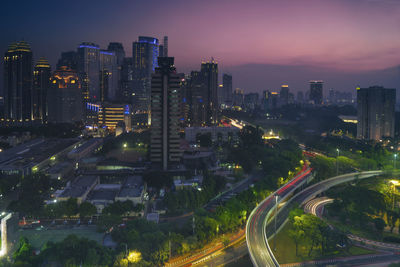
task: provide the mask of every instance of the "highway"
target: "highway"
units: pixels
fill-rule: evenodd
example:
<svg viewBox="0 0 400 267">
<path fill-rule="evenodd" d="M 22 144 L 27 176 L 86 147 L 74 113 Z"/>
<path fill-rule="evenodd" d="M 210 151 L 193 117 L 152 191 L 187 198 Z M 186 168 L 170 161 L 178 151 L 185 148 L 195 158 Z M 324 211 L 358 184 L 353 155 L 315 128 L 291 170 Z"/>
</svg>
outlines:
<svg viewBox="0 0 400 267">
<path fill-rule="evenodd" d="M 368 239 L 353 235 L 354 234 L 347 234 L 348 238 L 355 243 L 362 244 L 365 246 L 372 247 L 370 248 L 376 249 L 378 248 L 382 250 L 390 251 L 394 251 L 398 252 L 400 248 L 400 244 L 386 243 Z M 304 209 L 305 213 L 310 213 L 322 219 L 323 219 L 323 209 L 326 204 L 334 202 L 333 201 L 333 199 L 332 199 L 324 197 L 320 198 L 316 198 L 311 200 L 305 204 Z"/>
<path fill-rule="evenodd" d="M 264 200 L 253 210 L 248 219 L 246 227 L 246 240 L 251 259 L 255 267 L 256 266 L 279 266 L 266 239 L 267 235 L 266 228 L 267 221 L 274 209 L 275 205 L 275 195 L 278 195 L 278 204 L 287 196 L 290 195 L 293 191 L 306 182 L 311 175 L 311 168 L 304 164 L 303 170 L 295 177 L 290 181 Z"/>
<path fill-rule="evenodd" d="M 273 194 L 260 203 L 252 212 L 247 222 L 246 229 L 246 239 L 248 248 L 253 265 L 258 267 L 271 266 L 280 266 L 275 257 L 268 243 L 268 238 L 272 237 L 274 233 L 273 220 L 269 222 L 267 221 L 272 217 L 275 207 L 274 195 L 278 195 L 278 205 L 283 199 L 297 188 L 302 183 L 306 180 L 305 178 L 310 174 L 311 169 L 305 170 L 291 181 L 279 189 Z M 358 172 L 337 176 L 320 182 L 310 186 L 293 197 L 286 203 L 284 207 L 279 210 L 277 218 L 277 225 L 283 225 L 287 218 L 292 203 L 304 203 L 315 197 L 317 195 L 333 186 L 359 179 L 364 179 L 380 175 L 385 172 L 378 170 L 376 171 Z"/>
</svg>

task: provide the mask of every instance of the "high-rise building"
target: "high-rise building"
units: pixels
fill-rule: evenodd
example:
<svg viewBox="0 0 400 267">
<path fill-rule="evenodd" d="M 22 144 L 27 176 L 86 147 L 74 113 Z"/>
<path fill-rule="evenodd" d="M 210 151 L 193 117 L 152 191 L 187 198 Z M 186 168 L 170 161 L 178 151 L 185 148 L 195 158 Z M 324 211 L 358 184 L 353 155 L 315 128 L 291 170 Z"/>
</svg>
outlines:
<svg viewBox="0 0 400 267">
<path fill-rule="evenodd" d="M 163 46 L 164 50 L 163 51 L 164 57 L 168 57 L 168 36 L 164 36 L 163 41 Z"/>
<path fill-rule="evenodd" d="M 78 48 L 78 71 L 79 75 L 82 85 L 82 89 L 85 101 L 86 102 L 94 102 L 99 101 L 101 97 L 100 86 L 100 50 L 99 46 L 93 43 L 83 42 Z"/>
<path fill-rule="evenodd" d="M 223 83 L 223 88 L 222 103 L 226 105 L 227 106 L 232 106 L 232 84 L 232 75 L 224 73 L 222 77 Z"/>
<path fill-rule="evenodd" d="M 395 113 L 396 89 L 388 89 L 378 86 L 374 86 L 367 88 L 357 88 L 357 117 L 358 121 L 357 126 L 357 138 L 362 139 L 379 141 L 386 137 L 394 138 L 395 122 Z"/>
<path fill-rule="evenodd" d="M 32 66 L 32 52 L 29 44 L 25 41 L 21 41 L 16 43 L 10 44 L 4 58 L 4 113 L 5 119 L 13 121 L 29 121 L 33 119 L 32 108 L 32 73 L 33 75 Z"/>
<path fill-rule="evenodd" d="M 56 68 L 59 69 L 63 66 L 66 66 L 73 70 L 78 71 L 78 63 L 79 59 L 78 54 L 76 51 L 70 51 L 66 52 L 62 52 L 61 57 L 58 61 Z"/>
<path fill-rule="evenodd" d="M 287 105 L 289 102 L 289 86 L 287 85 L 282 85 L 280 91 L 279 98 L 280 96 L 280 104 L 283 106 Z"/>
<path fill-rule="evenodd" d="M 188 118 L 188 125 L 193 126 L 204 126 L 206 122 L 207 114 L 206 108 L 207 104 L 206 99 L 207 99 L 206 94 L 207 90 L 201 72 L 197 71 L 192 71 L 190 77 L 187 82 L 188 84 L 188 89 L 186 93 L 189 111 Z"/>
<path fill-rule="evenodd" d="M 206 91 L 205 92 L 206 116 L 206 125 L 212 125 L 218 123 L 218 113 L 219 109 L 218 100 L 218 66 L 217 62 L 212 59 L 208 62 L 203 62 L 201 66 L 201 75 L 204 82 L 205 87 Z"/>
<path fill-rule="evenodd" d="M 108 46 L 107 51 L 111 52 L 115 52 L 114 53 L 117 59 L 117 64 L 118 66 L 122 66 L 124 58 L 125 58 L 125 53 L 124 48 L 122 44 L 123 43 L 114 42 L 110 42 Z"/>
<path fill-rule="evenodd" d="M 100 54 L 100 98 L 99 100 L 103 102 L 106 101 L 115 101 L 117 94 L 118 90 L 119 74 L 118 63 L 118 59 L 114 52 L 104 51 L 106 50 L 101 50 L 99 56 Z"/>
<path fill-rule="evenodd" d="M 331 105 L 332 104 L 336 102 L 336 93 L 333 88 L 331 88 L 329 89 L 329 93 L 328 100 Z"/>
<path fill-rule="evenodd" d="M 42 57 L 37 62 L 34 69 L 33 76 L 33 92 L 32 96 L 33 118 L 35 120 L 46 122 L 47 120 L 47 92 L 49 89 L 50 85 L 51 69 L 50 65 L 46 59 Z"/>
<path fill-rule="evenodd" d="M 80 80 L 76 71 L 64 66 L 54 72 L 50 79 L 51 87 L 47 92 L 48 106 L 48 121 L 55 123 L 69 123 L 82 121 L 83 117 L 83 106 Z"/>
<path fill-rule="evenodd" d="M 132 94 L 133 102 L 133 109 L 135 112 L 142 113 L 142 112 L 147 113 L 150 109 L 151 80 L 151 76 L 157 66 L 157 59 L 159 55 L 159 42 L 157 38 L 149 37 L 139 36 L 139 40 L 133 43 L 132 59 L 133 77 L 133 90 Z"/>
<path fill-rule="evenodd" d="M 151 133 L 150 156 L 152 164 L 160 167 L 164 170 L 170 169 L 172 165 L 179 163 L 181 156 L 179 131 L 180 105 L 179 101 L 180 97 L 180 82 L 179 77 L 174 66 L 174 57 L 160 57 L 158 61 L 159 67 L 156 68 L 155 72 L 152 76 L 151 97 L 151 112 L 152 116 Z"/>
<path fill-rule="evenodd" d="M 132 103 L 133 83 L 133 73 L 132 58 L 130 57 L 126 57 L 123 61 L 121 72 L 121 89 L 119 92 L 118 97 L 120 102 L 127 103 Z"/>
<path fill-rule="evenodd" d="M 233 105 L 238 107 L 242 107 L 244 99 L 244 91 L 238 88 L 236 88 L 233 93 Z"/>
<path fill-rule="evenodd" d="M 123 68 L 125 57 L 125 52 L 122 43 L 115 42 L 111 42 L 108 46 L 107 50 L 114 53 L 116 57 L 117 61 L 117 66 L 118 74 L 117 72 L 118 82 L 118 90 L 116 93 L 116 97 L 119 101 L 123 102 L 130 103 L 129 99 L 125 98 L 121 98 L 122 93 L 124 89 L 123 78 Z"/>
<path fill-rule="evenodd" d="M 297 94 L 297 103 L 301 104 L 304 103 L 304 95 L 302 91 L 298 91 Z"/>
<path fill-rule="evenodd" d="M 259 97 L 258 93 L 249 93 L 244 95 L 244 106 L 246 110 L 255 110 L 258 105 L 258 101 Z"/>
<path fill-rule="evenodd" d="M 168 57 L 168 36 L 164 36 L 163 41 L 163 43 L 159 45 L 159 57 Z"/>
<path fill-rule="evenodd" d="M 321 80 L 312 80 L 308 82 L 310 83 L 309 99 L 311 103 L 312 102 L 315 105 L 320 105 L 322 104 L 323 96 L 323 83 L 325 83 Z"/>
</svg>

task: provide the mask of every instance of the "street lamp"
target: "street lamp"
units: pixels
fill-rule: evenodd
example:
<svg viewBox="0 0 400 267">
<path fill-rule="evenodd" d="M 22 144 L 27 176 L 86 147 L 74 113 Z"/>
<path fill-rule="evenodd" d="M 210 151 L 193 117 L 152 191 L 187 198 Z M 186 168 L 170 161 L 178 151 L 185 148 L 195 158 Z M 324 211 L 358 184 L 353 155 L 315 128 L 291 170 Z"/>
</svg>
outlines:
<svg viewBox="0 0 400 267">
<path fill-rule="evenodd" d="M 279 195 L 275 194 L 274 196 L 275 200 L 275 214 L 274 223 L 275 227 L 273 228 L 275 228 L 274 243 L 274 251 L 276 251 L 276 247 L 277 231 L 277 215 L 278 205 L 278 201 Z"/>
<path fill-rule="evenodd" d="M 394 169 L 396 169 L 396 165 L 397 153 L 395 153 L 394 155 L 393 166 L 394 164 Z"/>
<path fill-rule="evenodd" d="M 336 164 L 336 174 L 338 177 L 338 170 L 339 172 L 338 167 L 338 159 L 340 151 L 337 147 L 336 152 L 337 150 Z"/>
<path fill-rule="evenodd" d="M 391 183 L 393 187 L 392 196 L 392 210 L 394 210 L 395 202 L 394 196 L 395 190 L 395 186 L 398 185 L 399 185 L 399 181 L 395 180 L 390 180 L 390 184 Z"/>
</svg>

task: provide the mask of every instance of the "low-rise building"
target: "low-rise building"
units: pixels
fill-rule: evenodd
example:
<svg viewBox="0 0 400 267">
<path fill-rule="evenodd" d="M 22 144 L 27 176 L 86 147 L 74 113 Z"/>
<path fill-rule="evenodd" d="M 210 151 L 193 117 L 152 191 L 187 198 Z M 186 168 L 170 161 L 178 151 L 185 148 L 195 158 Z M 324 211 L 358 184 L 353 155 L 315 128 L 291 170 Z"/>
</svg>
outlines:
<svg viewBox="0 0 400 267">
<path fill-rule="evenodd" d="M 78 203 L 79 204 L 80 204 L 85 201 L 87 197 L 91 190 L 92 190 L 96 187 L 95 186 L 99 184 L 100 180 L 98 176 L 78 176 L 73 182 L 68 185 L 67 186 L 61 194 L 57 197 L 57 201 L 65 201 L 69 199 L 70 198 L 76 198 Z"/>
<path fill-rule="evenodd" d="M 51 166 L 48 170 L 47 168 L 46 172 L 52 179 L 56 179 L 60 180 L 65 178 L 73 174 L 74 169 L 73 162 L 63 161 Z"/>
<path fill-rule="evenodd" d="M 78 160 L 87 156 L 95 151 L 95 150 L 101 146 L 103 142 L 103 138 L 92 138 L 78 145 L 72 150 L 68 153 L 68 158 L 76 160 Z"/>
<path fill-rule="evenodd" d="M 124 201 L 128 200 L 132 201 L 135 205 L 143 203 L 144 197 L 146 191 L 146 187 L 141 176 L 132 176 L 128 177 L 118 193 L 115 199 L 117 201 Z"/>
<path fill-rule="evenodd" d="M 44 138 L 38 138 L 33 140 L 6 150 L 0 153 L 0 172 L 9 175 L 20 175 L 24 176 L 43 169 L 47 168 L 55 163 L 57 159 L 72 150 L 75 145 L 79 143 L 79 139 L 72 138 L 70 139 Z"/>
<path fill-rule="evenodd" d="M 218 164 L 215 153 L 212 151 L 205 150 L 199 149 L 192 149 L 190 150 L 186 150 L 183 154 L 182 160 L 183 164 L 186 168 L 187 169 L 192 170 L 199 169 L 197 170 L 206 169 L 211 169 L 215 168 L 219 165 Z"/>
<path fill-rule="evenodd" d="M 98 214 L 99 213 L 101 213 L 104 208 L 110 204 L 112 204 L 116 199 L 116 197 L 121 188 L 121 185 L 117 184 L 98 184 L 89 194 L 86 200 L 96 206 Z"/>
</svg>

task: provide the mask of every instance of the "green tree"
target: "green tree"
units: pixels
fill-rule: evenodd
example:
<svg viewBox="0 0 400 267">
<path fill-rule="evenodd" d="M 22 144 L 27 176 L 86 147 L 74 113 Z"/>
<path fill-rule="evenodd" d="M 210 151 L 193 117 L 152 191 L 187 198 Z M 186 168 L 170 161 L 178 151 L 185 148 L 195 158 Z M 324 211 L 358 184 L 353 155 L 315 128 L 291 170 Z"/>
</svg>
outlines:
<svg viewBox="0 0 400 267">
<path fill-rule="evenodd" d="M 79 210 L 79 214 L 81 218 L 88 217 L 90 217 L 96 214 L 97 212 L 97 210 L 95 206 L 89 202 L 86 202 L 86 201 L 82 203 L 81 204 L 78 209 Z"/>
<path fill-rule="evenodd" d="M 70 198 L 62 204 L 64 204 L 64 212 L 66 216 L 70 217 L 75 215 L 79 212 L 78 209 L 77 199 L 75 198 Z"/>
</svg>

